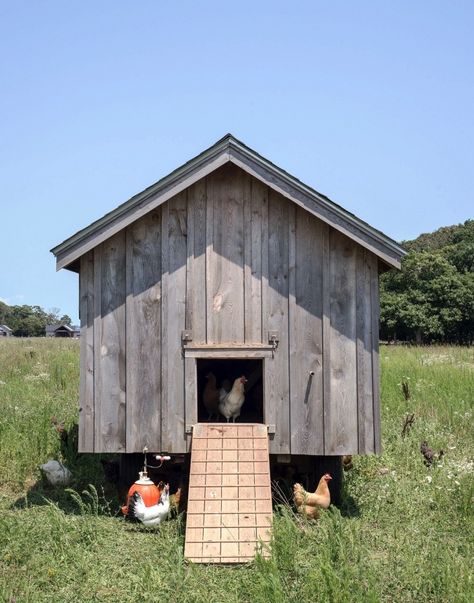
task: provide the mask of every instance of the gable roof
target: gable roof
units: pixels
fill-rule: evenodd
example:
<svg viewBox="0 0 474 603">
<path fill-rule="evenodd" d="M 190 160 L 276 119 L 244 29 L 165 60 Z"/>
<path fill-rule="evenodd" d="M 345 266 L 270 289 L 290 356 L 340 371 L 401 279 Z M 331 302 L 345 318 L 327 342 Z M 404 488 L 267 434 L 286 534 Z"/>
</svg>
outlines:
<svg viewBox="0 0 474 603">
<path fill-rule="evenodd" d="M 56 324 L 52 325 L 46 325 L 45 330 L 46 334 L 51 333 L 53 333 L 60 329 L 66 330 L 70 332 L 74 332 L 75 328 L 65 324 Z"/>
<path fill-rule="evenodd" d="M 374 253 L 388 266 L 400 268 L 400 260 L 406 253 L 398 243 L 341 207 L 328 198 L 300 181 L 251 149 L 228 133 L 212 146 L 166 176 L 52 249 L 57 261 L 57 269 L 66 268 L 77 270 L 76 261 L 84 254 L 144 215 L 226 163 L 231 162 L 331 226 Z"/>
</svg>

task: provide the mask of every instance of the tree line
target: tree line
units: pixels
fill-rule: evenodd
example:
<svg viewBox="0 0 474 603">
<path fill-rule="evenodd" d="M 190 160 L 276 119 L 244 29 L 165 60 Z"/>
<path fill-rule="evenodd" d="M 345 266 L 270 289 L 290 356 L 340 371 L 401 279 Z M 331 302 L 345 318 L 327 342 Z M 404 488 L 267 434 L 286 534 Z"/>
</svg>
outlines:
<svg viewBox="0 0 474 603">
<path fill-rule="evenodd" d="M 380 302 L 381 306 L 380 335 L 382 340 L 396 341 L 396 340 L 420 343 L 443 343 L 472 344 L 474 340 L 474 220 L 468 220 L 463 224 L 441 228 L 433 233 L 421 235 L 414 240 L 401 243 L 408 253 L 402 261 L 402 271 L 391 270 L 381 276 Z"/>
<path fill-rule="evenodd" d="M 3 302 L 0 302 L 0 323 L 8 326 L 13 331 L 13 335 L 31 337 L 44 336 L 46 325 L 61 324 L 65 324 L 71 326 L 71 318 L 67 315 L 60 315 L 59 309 L 54 308 L 48 311 L 46 311 L 39 306 L 20 305 L 10 306 Z"/>
</svg>

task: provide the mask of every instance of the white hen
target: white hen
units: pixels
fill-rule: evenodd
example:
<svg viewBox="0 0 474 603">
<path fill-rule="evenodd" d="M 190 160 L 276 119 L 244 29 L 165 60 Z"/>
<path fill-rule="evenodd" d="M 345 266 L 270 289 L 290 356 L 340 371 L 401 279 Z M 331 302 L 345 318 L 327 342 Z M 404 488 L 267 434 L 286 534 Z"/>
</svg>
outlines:
<svg viewBox="0 0 474 603">
<path fill-rule="evenodd" d="M 54 486 L 59 485 L 67 485 L 71 482 L 72 475 L 68 468 L 61 463 L 55 460 L 49 460 L 46 464 L 40 465 L 40 469 L 42 470 L 45 475 L 47 480 L 50 484 Z"/>
<path fill-rule="evenodd" d="M 222 383 L 221 387 L 219 390 L 219 402 L 222 403 L 226 396 L 227 396 L 231 389 L 231 382 L 227 379 L 225 379 Z"/>
<path fill-rule="evenodd" d="M 160 500 L 158 504 L 148 507 L 145 504 L 139 492 L 134 492 L 129 503 L 128 513 L 130 517 L 138 519 L 141 522 L 148 527 L 158 526 L 162 521 L 166 519 L 169 513 L 170 506 L 169 495 L 169 484 L 166 484 L 162 492 Z"/>
<path fill-rule="evenodd" d="M 240 415 L 240 411 L 245 399 L 244 387 L 247 380 L 244 375 L 235 380 L 231 391 L 224 397 L 220 399 L 219 406 L 219 411 L 226 419 L 228 423 L 232 417 L 233 423 Z"/>
</svg>

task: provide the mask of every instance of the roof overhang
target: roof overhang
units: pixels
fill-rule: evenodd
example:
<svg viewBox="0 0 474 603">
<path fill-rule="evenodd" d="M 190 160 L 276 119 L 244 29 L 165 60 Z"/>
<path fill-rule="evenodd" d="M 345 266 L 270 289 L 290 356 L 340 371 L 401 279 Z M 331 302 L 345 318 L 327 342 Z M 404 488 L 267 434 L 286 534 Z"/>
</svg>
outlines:
<svg viewBox="0 0 474 603">
<path fill-rule="evenodd" d="M 90 225 L 75 234 L 51 250 L 57 261 L 56 269 L 66 268 L 77 271 L 79 258 L 83 255 L 127 226 L 228 162 L 233 163 L 270 187 L 375 254 L 389 267 L 400 268 L 401 259 L 406 253 L 398 243 L 289 174 L 260 155 L 229 134 L 208 149 L 185 164 Z"/>
</svg>

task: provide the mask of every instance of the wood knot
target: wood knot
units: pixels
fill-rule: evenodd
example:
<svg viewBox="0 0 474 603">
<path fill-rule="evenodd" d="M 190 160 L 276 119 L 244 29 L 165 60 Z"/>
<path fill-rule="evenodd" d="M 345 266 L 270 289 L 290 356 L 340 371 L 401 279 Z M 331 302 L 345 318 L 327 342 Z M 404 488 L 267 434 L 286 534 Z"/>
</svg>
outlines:
<svg viewBox="0 0 474 603">
<path fill-rule="evenodd" d="M 222 308 L 223 304 L 223 296 L 220 292 L 214 296 L 213 303 L 213 309 L 215 312 L 219 312 Z"/>
</svg>

